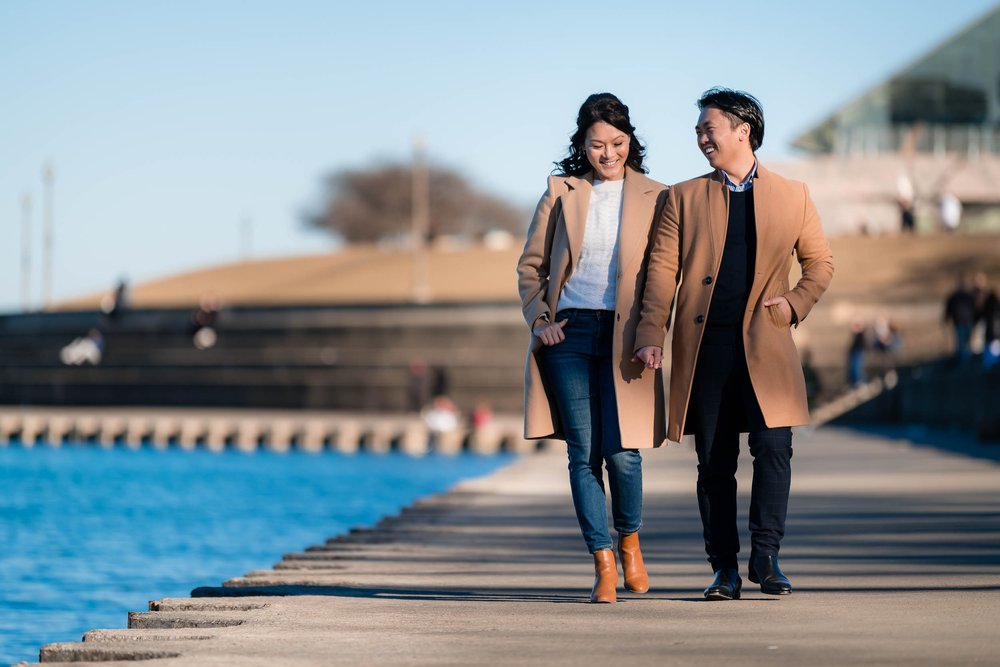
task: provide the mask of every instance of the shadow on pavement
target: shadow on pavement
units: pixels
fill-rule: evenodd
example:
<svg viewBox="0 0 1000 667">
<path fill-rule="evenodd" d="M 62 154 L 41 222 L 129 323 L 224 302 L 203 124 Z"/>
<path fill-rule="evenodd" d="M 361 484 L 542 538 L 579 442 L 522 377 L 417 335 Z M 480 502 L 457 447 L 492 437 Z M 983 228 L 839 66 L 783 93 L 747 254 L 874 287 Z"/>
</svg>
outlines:
<svg viewBox="0 0 1000 667">
<path fill-rule="evenodd" d="M 957 431 L 930 428 L 919 424 L 897 425 L 893 424 L 837 425 L 836 427 L 866 435 L 880 437 L 895 441 L 903 441 L 919 447 L 927 447 L 947 452 L 1000 463 L 1000 442 L 988 442 L 980 440 L 970 434 Z"/>
</svg>

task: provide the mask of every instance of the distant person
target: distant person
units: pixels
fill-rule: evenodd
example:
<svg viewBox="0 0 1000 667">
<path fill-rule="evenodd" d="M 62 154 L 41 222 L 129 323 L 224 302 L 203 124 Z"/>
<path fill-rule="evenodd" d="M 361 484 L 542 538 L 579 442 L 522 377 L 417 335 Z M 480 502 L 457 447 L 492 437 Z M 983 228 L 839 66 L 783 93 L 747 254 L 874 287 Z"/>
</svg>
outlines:
<svg viewBox="0 0 1000 667">
<path fill-rule="evenodd" d="M 86 335 L 75 339 L 60 350 L 60 359 L 63 364 L 77 366 L 87 364 L 96 366 L 101 363 L 105 345 L 104 338 L 99 329 L 91 328 Z"/>
<path fill-rule="evenodd" d="M 438 366 L 433 369 L 433 380 L 431 386 L 431 391 L 433 396 L 451 395 L 451 384 L 449 371 L 446 367 Z"/>
<path fill-rule="evenodd" d="M 457 429 L 459 424 L 458 411 L 451 399 L 444 395 L 440 395 L 435 397 L 424 414 L 424 420 L 430 432 L 431 440 L 436 444 L 442 436 L 452 433 Z"/>
<path fill-rule="evenodd" d="M 476 402 L 470 414 L 470 424 L 474 430 L 479 430 L 491 427 L 493 423 L 493 412 L 489 402 L 484 399 L 479 399 Z"/>
<path fill-rule="evenodd" d="M 915 232 L 915 219 L 914 204 L 912 200 L 904 199 L 899 199 L 898 204 L 900 215 L 900 231 L 906 234 L 911 234 Z"/>
<path fill-rule="evenodd" d="M 475 402 L 468 419 L 471 430 L 469 442 L 472 449 L 478 451 L 485 447 L 490 447 L 496 444 L 500 444 L 500 435 L 495 424 L 493 411 L 488 401 L 480 397 Z"/>
<path fill-rule="evenodd" d="M 131 296 L 127 280 L 123 278 L 118 281 L 113 292 L 104 296 L 101 301 L 101 309 L 109 319 L 114 320 L 118 318 L 123 312 L 131 307 Z"/>
<path fill-rule="evenodd" d="M 971 337 L 976 318 L 975 299 L 966 274 L 960 274 L 956 288 L 946 299 L 944 313 L 944 321 L 951 325 L 954 337 L 955 353 L 955 359 L 959 364 L 966 363 L 971 357 Z"/>
<path fill-rule="evenodd" d="M 803 367 L 790 330 L 804 320 L 832 281 L 833 259 L 807 185 L 780 176 L 761 165 L 756 155 L 764 137 L 764 114 L 760 101 L 746 92 L 713 87 L 698 100 L 699 115 L 695 127 L 696 144 L 713 171 L 671 187 L 655 231 L 636 336 L 636 355 L 653 369 L 661 365 L 663 340 L 668 324 L 673 327 L 668 438 L 678 442 L 684 434 L 693 434 L 698 461 L 697 493 L 706 552 L 714 577 L 703 593 L 707 600 L 733 600 L 741 597 L 736 479 L 741 433 L 746 433 L 754 466 L 749 509 L 750 545 L 748 576 L 765 594 L 790 595 L 793 587 L 778 565 L 791 481 L 792 427 L 810 423 Z M 793 260 L 801 264 L 802 276 L 793 287 L 788 281 Z"/>
<path fill-rule="evenodd" d="M 850 325 L 851 339 L 848 349 L 848 382 L 851 387 L 857 387 L 867 382 L 867 377 L 865 371 L 865 356 L 868 345 L 865 325 L 861 319 L 854 319 Z"/>
<path fill-rule="evenodd" d="M 943 192 L 939 198 L 939 215 L 941 226 L 945 232 L 953 232 L 957 230 L 960 224 L 962 213 L 962 203 L 955 195 L 949 192 Z"/>
<path fill-rule="evenodd" d="M 990 287 L 986 274 L 982 272 L 976 272 L 973 283 L 973 298 L 976 323 L 983 327 L 984 343 L 982 361 L 984 367 L 988 369 L 996 365 L 1000 359 L 1000 315 L 1000 302 L 996 291 Z"/>
<path fill-rule="evenodd" d="M 638 449 L 657 447 L 665 441 L 664 407 L 660 370 L 647 369 L 632 357 L 652 225 L 666 186 L 645 176 L 645 149 L 638 140 L 626 105 L 609 92 L 590 95 L 579 110 L 567 157 L 557 164 L 558 175 L 552 176 L 534 214 L 518 266 L 519 288 L 524 316 L 531 333 L 525 371 L 525 438 L 563 438 L 567 443 L 570 487 L 578 521 L 595 567 L 595 581 L 589 600 L 596 603 L 616 602 L 618 575 L 608 523 L 603 465 L 607 470 L 613 520 L 627 591 L 644 594 L 649 586 L 637 534 L 642 525 L 642 459 Z"/>
<path fill-rule="evenodd" d="M 915 230 L 915 219 L 914 210 L 916 197 L 916 193 L 911 180 L 904 171 L 897 176 L 897 203 L 900 214 L 900 227 L 902 233 L 913 233 Z"/>
<path fill-rule="evenodd" d="M 872 349 L 878 354 L 882 365 L 886 370 L 897 367 L 902 344 L 902 335 L 898 323 L 887 315 L 883 313 L 876 317 L 873 327 Z"/>
<path fill-rule="evenodd" d="M 211 294 L 206 294 L 201 297 L 199 305 L 191 314 L 191 324 L 190 329 L 194 346 L 200 350 L 205 350 L 215 346 L 217 339 L 216 325 L 221 304 L 218 298 Z"/>
<path fill-rule="evenodd" d="M 408 377 L 407 394 L 409 406 L 411 412 L 421 412 L 428 403 L 431 396 L 431 390 L 427 364 L 422 359 L 416 358 L 411 360 L 408 366 Z"/>
<path fill-rule="evenodd" d="M 802 368 L 805 384 L 807 401 L 811 408 L 814 404 L 816 399 L 821 393 L 823 389 L 822 381 L 815 367 L 812 362 L 812 354 L 811 350 L 807 350 L 803 353 L 802 360 Z"/>
</svg>

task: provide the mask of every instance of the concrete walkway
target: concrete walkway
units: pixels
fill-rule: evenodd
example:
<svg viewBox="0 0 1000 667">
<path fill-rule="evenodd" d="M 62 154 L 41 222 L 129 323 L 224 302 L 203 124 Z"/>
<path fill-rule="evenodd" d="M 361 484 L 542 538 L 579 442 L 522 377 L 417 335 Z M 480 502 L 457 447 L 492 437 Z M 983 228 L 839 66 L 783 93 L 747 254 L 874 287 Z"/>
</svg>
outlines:
<svg viewBox="0 0 1000 667">
<path fill-rule="evenodd" d="M 782 563 L 797 592 L 782 598 L 764 596 L 750 584 L 739 602 L 704 602 L 700 592 L 711 578 L 702 550 L 694 489 L 694 455 L 686 444 L 646 454 L 646 512 L 642 537 L 653 586 L 647 595 L 620 594 L 618 605 L 586 605 L 593 570 L 573 517 L 562 451 L 529 456 L 491 477 L 464 484 L 449 494 L 425 501 L 367 531 L 360 531 L 285 557 L 274 569 L 251 572 L 220 587 L 195 590 L 193 599 L 162 599 L 129 619 L 131 629 L 91 631 L 84 643 L 51 645 L 42 650 L 43 661 L 59 661 L 152 659 L 146 665 L 744 665 L 1000 665 L 1000 464 L 844 430 L 824 429 L 795 435 L 794 486 Z M 741 469 L 742 525 L 745 531 L 749 456 Z"/>
</svg>

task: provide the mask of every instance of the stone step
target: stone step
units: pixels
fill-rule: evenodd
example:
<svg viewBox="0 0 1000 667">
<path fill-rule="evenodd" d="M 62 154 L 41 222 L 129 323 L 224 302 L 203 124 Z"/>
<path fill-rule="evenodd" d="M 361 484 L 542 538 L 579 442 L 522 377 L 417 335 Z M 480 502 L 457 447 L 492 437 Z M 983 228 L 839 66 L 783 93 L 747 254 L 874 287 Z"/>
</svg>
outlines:
<svg viewBox="0 0 1000 667">
<path fill-rule="evenodd" d="M 217 611 L 178 611 L 166 612 L 162 611 L 144 612 L 128 612 L 128 628 L 133 629 L 195 628 L 211 628 L 239 626 L 247 620 L 242 612 Z"/>
</svg>

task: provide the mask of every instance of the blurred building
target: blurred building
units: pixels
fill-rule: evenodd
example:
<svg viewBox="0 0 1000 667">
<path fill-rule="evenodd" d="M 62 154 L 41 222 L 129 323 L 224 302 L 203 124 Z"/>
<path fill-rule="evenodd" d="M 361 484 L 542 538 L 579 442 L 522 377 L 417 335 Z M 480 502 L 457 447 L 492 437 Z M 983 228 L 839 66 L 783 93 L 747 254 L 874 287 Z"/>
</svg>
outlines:
<svg viewBox="0 0 1000 667">
<path fill-rule="evenodd" d="M 866 231 L 877 233 L 900 230 L 903 211 L 909 207 L 920 230 L 947 229 L 956 223 L 963 230 L 1000 229 L 1000 6 L 911 64 L 832 113 L 828 118 L 794 139 L 793 145 L 809 154 L 804 160 L 780 166 L 783 172 L 808 183 L 828 231 L 835 233 Z"/>
</svg>

